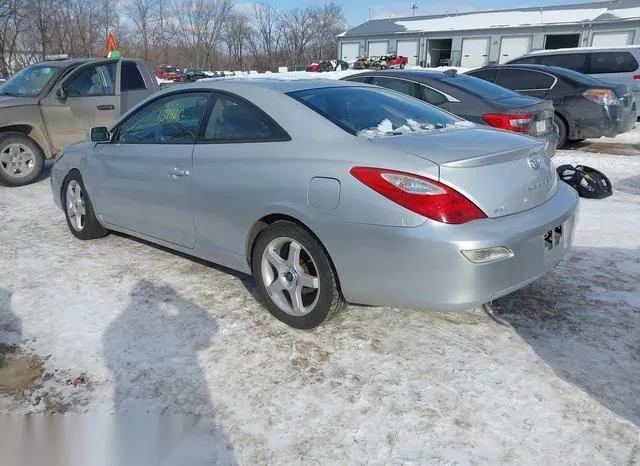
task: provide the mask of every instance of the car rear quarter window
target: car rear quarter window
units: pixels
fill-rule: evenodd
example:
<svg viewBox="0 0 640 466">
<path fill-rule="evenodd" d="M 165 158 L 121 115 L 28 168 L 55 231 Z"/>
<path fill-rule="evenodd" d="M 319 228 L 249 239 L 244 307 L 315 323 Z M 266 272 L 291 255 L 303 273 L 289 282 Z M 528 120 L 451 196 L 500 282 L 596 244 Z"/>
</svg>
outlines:
<svg viewBox="0 0 640 466">
<path fill-rule="evenodd" d="M 546 90 L 551 88 L 555 81 L 555 78 L 545 73 L 530 70 L 510 69 L 501 69 L 498 75 L 496 83 L 500 85 L 517 91 L 528 90 Z"/>
<path fill-rule="evenodd" d="M 364 83 L 370 83 L 370 82 L 372 78 L 368 76 L 357 76 L 355 77 L 350 77 L 347 79 L 348 81 Z"/>
<path fill-rule="evenodd" d="M 287 141 L 291 139 L 288 134 L 267 115 L 259 109 L 243 100 L 227 94 L 214 94 L 215 102 L 213 106 L 206 125 L 202 142 L 268 142 Z"/>
<path fill-rule="evenodd" d="M 491 82 L 494 82 L 497 74 L 497 70 L 493 69 L 478 69 L 480 70 L 475 70 L 469 73 L 467 74 L 469 74 L 480 79 Z"/>
<path fill-rule="evenodd" d="M 507 63 L 509 64 L 538 64 L 539 62 L 539 57 L 535 56 L 527 56 L 529 57 L 524 57 L 512 60 Z"/>
<path fill-rule="evenodd" d="M 433 105 L 439 106 L 447 102 L 448 100 L 443 94 L 423 85 L 420 85 L 421 99 Z"/>
<path fill-rule="evenodd" d="M 146 89 L 145 83 L 143 78 L 137 66 L 134 62 L 123 62 L 121 70 L 121 90 L 124 91 L 143 90 Z"/>
<path fill-rule="evenodd" d="M 589 54 L 585 53 L 568 53 L 566 54 L 559 54 L 543 55 L 539 56 L 539 64 L 551 66 L 555 66 L 570 69 L 582 73 L 588 73 L 588 62 Z"/>
<path fill-rule="evenodd" d="M 612 51 L 608 52 L 591 52 L 589 72 L 591 74 L 621 73 L 632 72 L 638 70 L 638 63 L 632 54 L 626 51 Z"/>
</svg>

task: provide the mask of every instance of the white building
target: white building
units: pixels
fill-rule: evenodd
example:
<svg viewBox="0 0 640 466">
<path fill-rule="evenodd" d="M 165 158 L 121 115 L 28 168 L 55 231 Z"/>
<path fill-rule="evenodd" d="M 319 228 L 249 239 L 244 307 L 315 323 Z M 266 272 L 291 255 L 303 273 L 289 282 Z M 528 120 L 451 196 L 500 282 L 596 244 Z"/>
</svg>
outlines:
<svg viewBox="0 0 640 466">
<path fill-rule="evenodd" d="M 343 33 L 338 36 L 338 48 L 341 60 L 351 61 L 364 56 L 375 56 L 393 54 L 407 56 L 411 65 L 432 66 L 446 65 L 468 67 L 479 67 L 487 64 L 502 63 L 534 50 L 584 46 L 640 45 L 640 0 L 612 0 L 593 3 L 452 14 L 385 19 L 368 21 Z"/>
</svg>

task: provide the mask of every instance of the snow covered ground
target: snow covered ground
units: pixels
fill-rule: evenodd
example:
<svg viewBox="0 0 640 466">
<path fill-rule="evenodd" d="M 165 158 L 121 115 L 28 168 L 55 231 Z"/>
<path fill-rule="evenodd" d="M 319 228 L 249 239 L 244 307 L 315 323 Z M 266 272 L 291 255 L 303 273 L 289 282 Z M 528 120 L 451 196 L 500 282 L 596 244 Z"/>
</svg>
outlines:
<svg viewBox="0 0 640 466">
<path fill-rule="evenodd" d="M 117 420 L 135 413 L 200 414 L 217 427 L 204 444 L 209 463 L 178 461 L 174 464 L 545 464 L 640 464 L 640 157 L 598 155 L 560 150 L 555 163 L 584 163 L 603 170 L 614 183 L 615 195 L 603 200 L 582 200 L 575 249 L 550 275 L 495 303 L 496 311 L 513 327 L 501 326 L 480 311 L 449 313 L 352 306 L 325 326 L 310 332 L 297 331 L 280 324 L 259 305 L 252 279 L 115 233 L 101 240 L 82 242 L 70 235 L 61 212 L 53 206 L 48 179 L 20 188 L 0 188 L 0 344 L 21 346 L 19 351 L 36 358 L 44 376 L 9 396 L 0 383 L 0 412 L 23 413 L 60 412 L 87 413 L 81 420 L 115 412 Z M 96 429 L 100 423 L 92 421 L 87 429 Z"/>
</svg>

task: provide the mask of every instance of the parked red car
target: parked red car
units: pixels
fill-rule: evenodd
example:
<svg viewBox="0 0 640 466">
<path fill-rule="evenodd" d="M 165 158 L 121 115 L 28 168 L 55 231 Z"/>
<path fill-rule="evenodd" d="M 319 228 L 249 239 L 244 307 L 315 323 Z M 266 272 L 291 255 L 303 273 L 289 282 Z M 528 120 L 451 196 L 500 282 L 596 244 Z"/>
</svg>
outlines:
<svg viewBox="0 0 640 466">
<path fill-rule="evenodd" d="M 403 56 L 387 56 L 385 62 L 386 62 L 386 66 L 391 69 L 398 68 L 403 69 L 408 63 L 408 58 Z"/>
<path fill-rule="evenodd" d="M 185 74 L 178 69 L 177 67 L 169 65 L 160 65 L 155 68 L 155 74 L 158 79 L 176 81 L 185 81 Z"/>
</svg>

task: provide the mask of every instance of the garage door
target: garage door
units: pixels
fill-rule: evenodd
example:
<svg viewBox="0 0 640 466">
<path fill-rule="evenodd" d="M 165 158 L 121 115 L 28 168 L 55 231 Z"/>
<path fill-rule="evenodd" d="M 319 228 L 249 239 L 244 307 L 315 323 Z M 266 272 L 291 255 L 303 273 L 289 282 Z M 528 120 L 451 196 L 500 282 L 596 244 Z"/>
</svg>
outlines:
<svg viewBox="0 0 640 466">
<path fill-rule="evenodd" d="M 388 54 L 388 41 L 370 41 L 368 44 L 368 56 L 380 56 Z"/>
<path fill-rule="evenodd" d="M 593 34 L 592 39 L 592 46 L 597 47 L 601 47 L 620 46 L 629 45 L 632 43 L 633 35 L 633 31 L 624 31 L 620 32 L 598 32 Z"/>
<path fill-rule="evenodd" d="M 531 36 L 525 36 L 523 37 L 502 37 L 501 42 L 499 63 L 503 63 L 521 56 L 529 52 L 531 43 Z"/>
<path fill-rule="evenodd" d="M 348 62 L 355 60 L 359 57 L 359 42 L 353 42 L 351 43 L 341 43 L 341 59 Z"/>
<path fill-rule="evenodd" d="M 404 56 L 408 58 L 408 65 L 417 65 L 418 46 L 418 42 L 414 40 L 403 40 L 397 42 L 397 49 L 396 53 L 400 56 Z"/>
<path fill-rule="evenodd" d="M 464 38 L 462 44 L 462 55 L 461 66 L 467 68 L 476 68 L 481 67 L 487 64 L 488 58 L 489 43 L 490 39 L 488 38 Z"/>
</svg>

